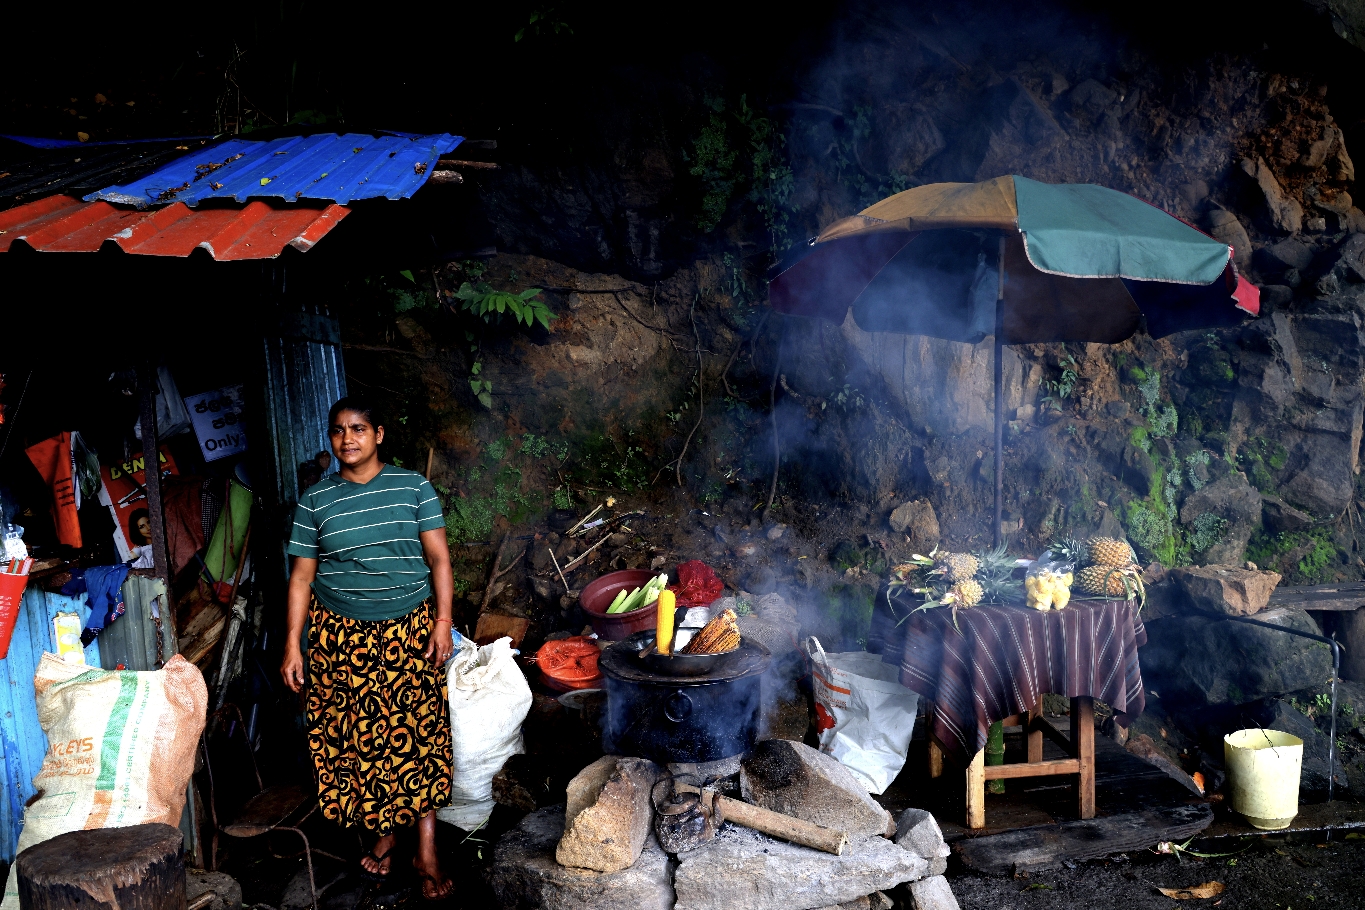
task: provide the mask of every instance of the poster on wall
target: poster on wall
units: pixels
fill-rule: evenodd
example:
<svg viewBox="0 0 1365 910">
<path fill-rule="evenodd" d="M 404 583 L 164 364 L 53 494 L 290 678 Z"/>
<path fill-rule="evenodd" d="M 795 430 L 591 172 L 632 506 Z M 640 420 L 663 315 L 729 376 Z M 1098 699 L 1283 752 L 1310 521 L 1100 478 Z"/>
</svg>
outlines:
<svg viewBox="0 0 1365 910">
<path fill-rule="evenodd" d="M 245 452 L 247 448 L 243 410 L 242 387 L 240 384 L 183 398 L 195 433 L 206 463 Z"/>
<path fill-rule="evenodd" d="M 144 455 L 138 454 L 130 460 L 114 466 L 100 465 L 104 494 L 101 498 L 108 505 L 117 525 L 114 537 L 121 559 L 126 561 L 140 548 L 151 542 L 151 521 L 146 495 L 146 465 Z M 179 474 L 178 468 L 167 448 L 163 447 L 158 451 L 162 477 Z"/>
</svg>

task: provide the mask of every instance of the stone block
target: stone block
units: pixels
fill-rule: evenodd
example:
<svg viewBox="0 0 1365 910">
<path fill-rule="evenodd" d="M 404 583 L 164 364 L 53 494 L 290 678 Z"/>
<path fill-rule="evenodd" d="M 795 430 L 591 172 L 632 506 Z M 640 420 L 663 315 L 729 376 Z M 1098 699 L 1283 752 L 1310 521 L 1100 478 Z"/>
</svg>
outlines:
<svg viewBox="0 0 1365 910">
<path fill-rule="evenodd" d="M 556 847 L 564 831 L 564 807 L 556 806 L 542 809 L 528 815 L 498 841 L 488 879 L 501 910 L 522 910 L 527 907 L 542 910 L 673 910 L 675 901 L 672 883 L 672 863 L 651 833 L 633 866 L 616 873 L 603 873 L 561 866 L 555 859 Z"/>
<path fill-rule="evenodd" d="M 959 906 L 945 877 L 939 875 L 914 882 L 907 886 L 910 896 L 909 906 L 914 910 L 959 910 Z"/>
<path fill-rule="evenodd" d="M 624 870 L 634 864 L 645 844 L 652 836 L 652 808 L 650 792 L 660 773 L 658 766 L 645 759 L 605 756 L 581 771 L 569 785 L 565 832 L 554 854 L 561 865 L 610 873 Z"/>
<path fill-rule="evenodd" d="M 1298 530 L 1311 524 L 1313 520 L 1311 516 L 1295 508 L 1277 497 L 1262 495 L 1262 521 L 1267 530 L 1273 533 L 1280 533 Z"/>
<path fill-rule="evenodd" d="M 211 891 L 217 896 L 203 910 L 242 910 L 242 890 L 240 884 L 229 875 L 219 872 L 212 872 L 186 869 L 186 902 L 192 902 L 206 892 Z"/>
<path fill-rule="evenodd" d="M 1276 697 L 1319 684 L 1331 674 L 1331 652 L 1325 644 L 1274 630 L 1228 620 L 1222 621 L 1196 615 L 1176 615 L 1146 623 L 1148 642 L 1141 654 L 1144 683 L 1168 704 L 1184 703 L 1189 709 L 1222 704 L 1242 704 L 1266 697 Z M 1277 607 L 1257 614 L 1255 619 L 1315 634 L 1322 632 L 1305 610 Z"/>
<path fill-rule="evenodd" d="M 886 834 L 891 828 L 891 815 L 871 798 L 865 786 L 846 768 L 831 756 L 798 742 L 774 739 L 760 742 L 741 765 L 740 781 L 742 797 L 748 802 L 786 815 L 847 832 L 850 837 Z"/>
<path fill-rule="evenodd" d="M 941 875 L 946 871 L 947 859 L 951 852 L 943 837 L 940 827 L 932 814 L 922 809 L 908 808 L 897 818 L 895 840 L 897 845 L 920 856 L 929 863 L 929 876 Z"/>
<path fill-rule="evenodd" d="M 854 839 L 841 857 L 780 841 L 742 827 L 726 824 L 711 843 L 682 855 L 673 880 L 677 901 L 675 910 L 809 910 L 834 906 L 923 877 L 927 871 L 927 861 L 881 837 Z"/>
<path fill-rule="evenodd" d="M 913 548 L 932 549 L 938 542 L 941 536 L 940 526 L 932 505 L 926 498 L 907 502 L 899 506 L 891 513 L 889 521 L 893 530 L 907 535 Z"/>
<path fill-rule="evenodd" d="M 1170 572 L 1171 581 L 1182 590 L 1193 608 L 1236 615 L 1251 615 L 1263 609 L 1282 577 L 1276 572 L 1264 570 L 1251 570 L 1234 566 L 1208 565 L 1210 566 L 1177 568 Z"/>
</svg>

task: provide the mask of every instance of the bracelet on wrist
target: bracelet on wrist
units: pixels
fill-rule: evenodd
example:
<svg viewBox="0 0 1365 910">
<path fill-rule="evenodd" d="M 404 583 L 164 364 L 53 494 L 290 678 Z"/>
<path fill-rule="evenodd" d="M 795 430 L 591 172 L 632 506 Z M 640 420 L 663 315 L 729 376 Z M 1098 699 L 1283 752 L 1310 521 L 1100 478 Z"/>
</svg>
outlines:
<svg viewBox="0 0 1365 910">
<path fill-rule="evenodd" d="M 450 623 L 453 621 L 449 618 L 439 617 L 433 621 L 433 624 L 443 622 Z"/>
</svg>

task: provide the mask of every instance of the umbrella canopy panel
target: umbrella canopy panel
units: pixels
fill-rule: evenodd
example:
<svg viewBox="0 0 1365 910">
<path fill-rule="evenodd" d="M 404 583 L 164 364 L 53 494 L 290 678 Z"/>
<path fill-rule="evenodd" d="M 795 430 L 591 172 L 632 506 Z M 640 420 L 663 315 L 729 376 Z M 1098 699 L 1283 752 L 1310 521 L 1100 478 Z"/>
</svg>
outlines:
<svg viewBox="0 0 1365 910">
<path fill-rule="evenodd" d="M 813 244 L 781 266 L 770 287 L 770 301 L 779 312 L 841 321 L 851 305 L 856 323 L 866 330 L 918 334 L 974 343 L 993 332 L 1001 243 L 1004 251 L 1003 343 L 1013 344 L 1058 341 L 1115 343 L 1132 336 L 1144 322 L 1154 338 L 1188 329 L 1236 325 L 1259 309 L 1257 290 L 1235 274 L 1229 247 L 1139 199 L 1094 185 L 1048 185 L 1018 177 L 1004 177 L 976 184 L 934 184 L 908 190 L 827 227 Z"/>
</svg>

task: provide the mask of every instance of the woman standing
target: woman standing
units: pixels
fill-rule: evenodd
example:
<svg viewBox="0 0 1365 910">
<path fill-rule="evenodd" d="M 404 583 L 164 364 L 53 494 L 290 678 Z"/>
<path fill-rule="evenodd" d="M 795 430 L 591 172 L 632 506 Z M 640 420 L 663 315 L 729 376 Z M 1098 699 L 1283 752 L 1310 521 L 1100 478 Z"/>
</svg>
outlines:
<svg viewBox="0 0 1365 910">
<path fill-rule="evenodd" d="M 377 449 L 385 434 L 373 406 L 356 395 L 340 399 L 329 412 L 329 441 L 341 469 L 301 494 L 287 551 L 294 558 L 288 589 L 288 633 L 281 671 L 286 684 L 297 693 L 306 683 L 300 641 L 307 620 L 309 639 L 306 685 L 306 736 L 316 772 L 323 815 L 346 826 L 361 825 L 379 837 L 361 864 L 371 875 L 387 876 L 397 830 L 417 825 L 420 845 L 413 861 L 429 900 L 448 896 L 453 886 L 440 870 L 435 844 L 436 808 L 448 804 L 451 793 L 451 742 L 444 666 L 453 649 L 451 618 L 453 580 L 443 518 L 436 492 L 421 474 L 381 463 Z"/>
</svg>

